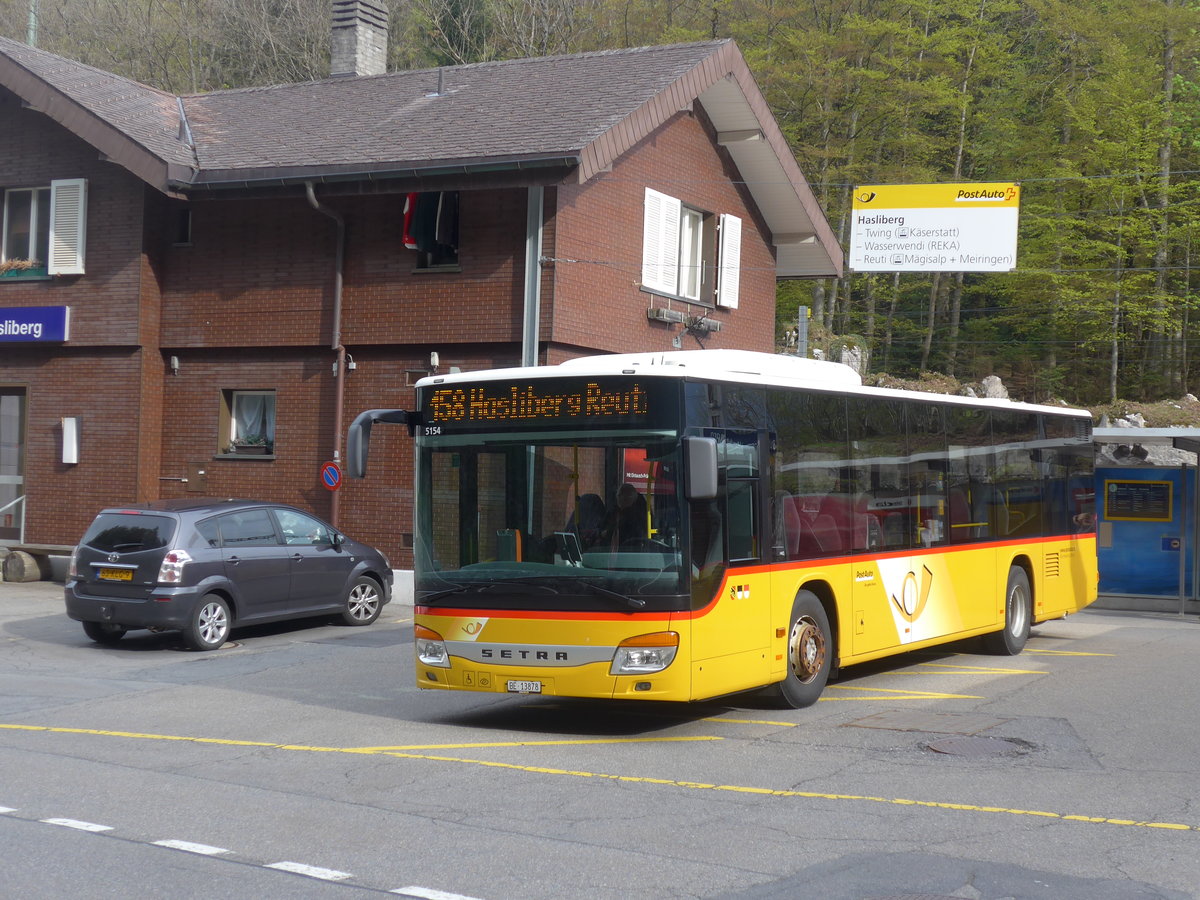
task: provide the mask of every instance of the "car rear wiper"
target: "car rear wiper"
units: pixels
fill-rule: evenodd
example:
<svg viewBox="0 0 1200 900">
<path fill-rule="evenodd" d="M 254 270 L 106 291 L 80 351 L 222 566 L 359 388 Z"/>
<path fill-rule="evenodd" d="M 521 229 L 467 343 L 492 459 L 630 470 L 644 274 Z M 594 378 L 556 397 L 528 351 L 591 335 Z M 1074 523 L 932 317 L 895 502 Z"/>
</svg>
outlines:
<svg viewBox="0 0 1200 900">
<path fill-rule="evenodd" d="M 646 602 L 643 598 L 632 597 L 609 589 L 588 581 L 581 582 L 589 589 L 598 595 L 617 600 L 626 606 L 631 608 L 640 609 L 646 607 Z"/>
</svg>

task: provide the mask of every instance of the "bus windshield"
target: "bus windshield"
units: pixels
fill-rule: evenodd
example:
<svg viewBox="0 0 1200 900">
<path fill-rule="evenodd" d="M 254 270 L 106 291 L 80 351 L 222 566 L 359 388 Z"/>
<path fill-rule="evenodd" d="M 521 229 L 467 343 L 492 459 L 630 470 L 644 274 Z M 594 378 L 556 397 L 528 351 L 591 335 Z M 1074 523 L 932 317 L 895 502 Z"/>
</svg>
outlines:
<svg viewBox="0 0 1200 900">
<path fill-rule="evenodd" d="M 419 438 L 416 570 L 416 603 L 428 606 L 554 610 L 664 610 L 687 608 L 687 568 L 683 563 L 682 486 L 679 482 L 679 441 L 675 432 L 581 431 L 551 433 L 443 436 Z"/>
</svg>

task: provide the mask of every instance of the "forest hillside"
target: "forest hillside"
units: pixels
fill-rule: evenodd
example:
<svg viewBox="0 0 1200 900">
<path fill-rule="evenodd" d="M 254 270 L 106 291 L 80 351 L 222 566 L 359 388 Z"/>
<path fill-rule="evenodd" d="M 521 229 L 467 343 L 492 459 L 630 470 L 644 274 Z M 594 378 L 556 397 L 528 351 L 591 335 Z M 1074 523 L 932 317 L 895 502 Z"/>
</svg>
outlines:
<svg viewBox="0 0 1200 900">
<path fill-rule="evenodd" d="M 841 279 L 784 282 L 778 291 L 778 334 L 795 325 L 799 308 L 811 309 L 813 330 L 858 348 L 871 371 L 911 378 L 926 370 L 969 381 L 997 373 L 1021 399 L 1062 398 L 1076 405 L 1175 398 L 1197 389 L 1200 318 L 1194 268 L 1200 255 L 1200 73 L 1200 5 L 1188 0 L 921 0 L 419 0 L 391 4 L 390 68 L 397 69 L 729 37 L 736 39 L 844 247 L 848 241 L 850 193 L 856 185 L 999 181 L 1022 185 L 1017 266 L 1011 273 L 848 273 Z M 178 94 L 326 77 L 332 0 L 0 0 L 0 33 Z"/>
</svg>

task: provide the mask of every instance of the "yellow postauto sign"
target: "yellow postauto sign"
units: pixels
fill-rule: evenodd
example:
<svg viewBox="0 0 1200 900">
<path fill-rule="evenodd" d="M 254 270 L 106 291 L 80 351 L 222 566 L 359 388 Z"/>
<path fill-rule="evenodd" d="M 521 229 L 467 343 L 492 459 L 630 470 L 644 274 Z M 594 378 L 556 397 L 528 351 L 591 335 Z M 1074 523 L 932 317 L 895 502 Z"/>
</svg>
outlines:
<svg viewBox="0 0 1200 900">
<path fill-rule="evenodd" d="M 1020 189 L 1016 183 L 961 183 L 957 184 L 873 185 L 856 187 L 853 196 L 849 262 L 851 270 L 863 272 L 932 271 L 1010 271 L 1015 268 Z"/>
</svg>

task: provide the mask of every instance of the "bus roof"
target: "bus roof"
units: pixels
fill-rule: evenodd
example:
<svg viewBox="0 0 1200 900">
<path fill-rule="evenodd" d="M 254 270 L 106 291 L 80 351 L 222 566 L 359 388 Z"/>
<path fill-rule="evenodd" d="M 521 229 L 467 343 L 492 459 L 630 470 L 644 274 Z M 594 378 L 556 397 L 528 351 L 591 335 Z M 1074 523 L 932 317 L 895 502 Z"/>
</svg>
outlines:
<svg viewBox="0 0 1200 900">
<path fill-rule="evenodd" d="M 804 387 L 820 391 L 871 396 L 885 396 L 993 408 L 1012 408 L 1091 418 L 1087 410 L 995 399 L 865 386 L 856 370 L 844 364 L 789 355 L 730 349 L 713 349 L 595 355 L 575 358 L 553 366 L 521 367 L 449 373 L 424 377 L 417 382 L 417 387 L 560 377 L 643 374 L 659 377 L 784 387 Z"/>
</svg>

